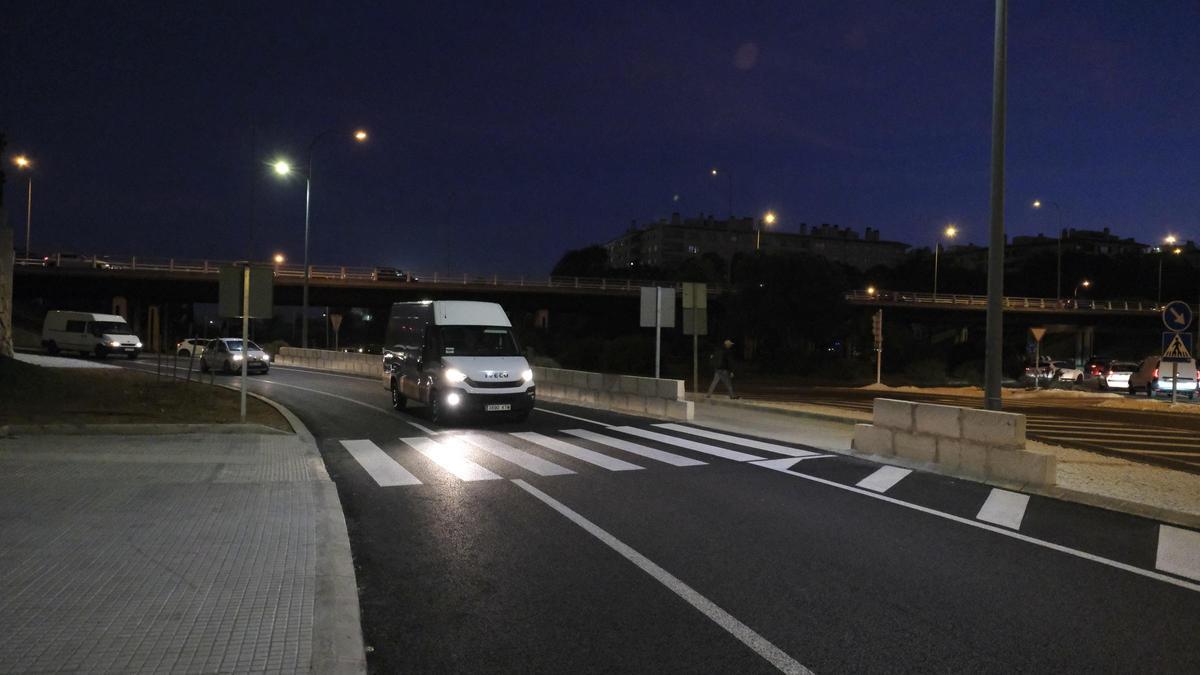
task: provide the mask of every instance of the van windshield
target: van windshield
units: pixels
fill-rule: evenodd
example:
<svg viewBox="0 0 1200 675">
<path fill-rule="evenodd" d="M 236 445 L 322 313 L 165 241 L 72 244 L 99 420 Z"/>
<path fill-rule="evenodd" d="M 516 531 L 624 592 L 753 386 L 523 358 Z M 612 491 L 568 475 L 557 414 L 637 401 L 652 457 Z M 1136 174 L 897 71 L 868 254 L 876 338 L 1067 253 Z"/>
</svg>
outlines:
<svg viewBox="0 0 1200 675">
<path fill-rule="evenodd" d="M 439 331 L 441 354 L 447 356 L 520 356 L 515 340 L 510 329 L 506 327 L 453 325 L 455 326 L 439 326 Z"/>
<path fill-rule="evenodd" d="M 239 339 L 227 339 L 225 342 L 229 349 L 233 351 L 242 351 L 242 341 Z M 251 350 L 262 351 L 261 347 L 252 341 L 250 341 L 249 346 Z"/>
<path fill-rule="evenodd" d="M 123 322 L 102 321 L 90 322 L 90 331 L 95 334 L 101 334 L 105 333 L 109 334 L 132 335 L 129 325 Z"/>
</svg>

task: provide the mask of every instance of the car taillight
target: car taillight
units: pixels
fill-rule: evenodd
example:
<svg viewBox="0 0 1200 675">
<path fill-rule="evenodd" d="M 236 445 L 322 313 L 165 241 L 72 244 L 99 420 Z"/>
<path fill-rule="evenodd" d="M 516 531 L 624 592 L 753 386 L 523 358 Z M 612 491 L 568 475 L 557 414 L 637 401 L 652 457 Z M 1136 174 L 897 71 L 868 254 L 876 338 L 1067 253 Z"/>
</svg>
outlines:
<svg viewBox="0 0 1200 675">
<path fill-rule="evenodd" d="M 1157 379 L 1159 376 L 1159 369 L 1155 368 L 1153 372 L 1152 377 Z"/>
</svg>

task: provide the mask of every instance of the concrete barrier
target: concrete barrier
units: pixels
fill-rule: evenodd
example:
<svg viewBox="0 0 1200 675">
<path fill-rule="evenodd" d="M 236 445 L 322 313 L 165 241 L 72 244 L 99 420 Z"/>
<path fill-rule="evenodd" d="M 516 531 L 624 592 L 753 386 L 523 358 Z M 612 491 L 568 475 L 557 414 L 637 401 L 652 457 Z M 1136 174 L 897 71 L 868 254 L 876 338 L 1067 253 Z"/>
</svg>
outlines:
<svg viewBox="0 0 1200 675">
<path fill-rule="evenodd" d="M 382 356 L 375 354 L 363 354 L 355 352 L 342 352 L 329 350 L 307 349 L 288 347 L 282 347 L 274 360 L 275 365 L 302 367 L 326 371 L 340 372 L 379 378 L 382 372 Z"/>
<path fill-rule="evenodd" d="M 852 448 L 857 451 L 882 456 L 892 456 L 929 465 L 935 471 L 980 480 L 989 480 L 1020 485 L 1053 486 L 1056 481 L 1056 456 L 1026 450 L 1026 421 L 1024 415 L 994 411 L 880 398 L 874 400 L 872 424 L 856 424 Z"/>
<path fill-rule="evenodd" d="M 539 367 L 533 367 L 538 399 L 667 419 L 690 421 L 694 416 L 694 404 L 684 399 L 684 381 Z"/>
</svg>

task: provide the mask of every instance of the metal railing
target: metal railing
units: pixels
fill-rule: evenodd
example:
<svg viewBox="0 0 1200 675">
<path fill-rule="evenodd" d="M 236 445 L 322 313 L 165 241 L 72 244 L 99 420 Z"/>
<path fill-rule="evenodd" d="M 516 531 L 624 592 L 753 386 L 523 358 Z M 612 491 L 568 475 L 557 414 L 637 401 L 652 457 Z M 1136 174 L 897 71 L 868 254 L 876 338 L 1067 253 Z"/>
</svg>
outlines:
<svg viewBox="0 0 1200 675">
<path fill-rule="evenodd" d="M 1101 300 L 1066 298 L 1061 299 L 1033 297 L 1005 296 L 1002 303 L 1005 309 L 1055 312 L 1080 310 L 1087 311 L 1123 313 L 1145 313 L 1162 312 L 1163 306 L 1155 302 L 1136 300 Z M 952 294 L 940 293 L 936 294 L 881 290 L 871 292 L 856 290 L 845 294 L 846 301 L 862 304 L 903 304 L 986 309 L 987 295 Z"/>
<path fill-rule="evenodd" d="M 680 282 L 671 281 L 560 276 L 516 276 L 454 272 L 419 273 L 405 271 L 403 277 L 397 276 L 394 268 L 309 265 L 309 279 L 319 281 L 365 282 L 393 283 L 399 285 L 434 285 L 512 287 L 595 290 L 618 292 L 632 292 L 643 286 L 659 286 L 680 288 Z M 62 269 L 86 269 L 119 272 L 143 271 L 166 272 L 182 275 L 217 275 L 221 266 L 233 264 L 233 261 L 188 259 L 97 256 L 65 256 L 58 255 L 42 258 L 16 258 L 16 266 Z M 277 277 L 300 280 L 304 275 L 304 265 L 260 263 L 274 267 Z M 709 294 L 719 292 L 719 287 L 709 285 Z"/>
</svg>

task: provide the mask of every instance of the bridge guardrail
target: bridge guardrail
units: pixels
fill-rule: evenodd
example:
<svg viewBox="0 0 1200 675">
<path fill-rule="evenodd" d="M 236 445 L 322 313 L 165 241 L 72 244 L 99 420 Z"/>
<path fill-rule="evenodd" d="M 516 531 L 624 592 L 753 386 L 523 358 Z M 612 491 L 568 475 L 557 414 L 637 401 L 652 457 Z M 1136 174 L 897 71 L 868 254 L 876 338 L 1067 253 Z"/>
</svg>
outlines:
<svg viewBox="0 0 1200 675">
<path fill-rule="evenodd" d="M 1066 298 L 1061 299 L 1033 297 L 1006 296 L 1002 299 L 1004 308 L 1052 311 L 1064 311 L 1077 310 L 1107 312 L 1151 313 L 1162 311 L 1162 305 L 1154 302 L 1135 300 L 1101 300 Z M 845 293 L 846 301 L 862 304 L 885 304 L 942 305 L 987 307 L 987 296 L 983 295 L 933 293 L 922 293 L 880 290 L 873 293 L 861 290 Z"/>
<path fill-rule="evenodd" d="M 391 272 L 380 272 L 386 268 L 309 265 L 309 278 L 315 280 L 352 281 L 392 281 L 396 283 L 410 283 L 461 286 L 492 286 L 576 289 L 608 291 L 634 291 L 643 286 L 659 286 L 680 288 L 680 282 L 672 281 L 600 278 L 564 276 L 514 277 L 495 274 L 486 274 L 433 272 L 428 274 L 408 272 L 412 280 L 379 278 Z M 217 274 L 221 266 L 231 264 L 235 261 L 159 258 L 119 258 L 107 256 L 84 256 L 65 260 L 60 257 L 32 258 L 18 258 L 15 265 L 26 267 L 63 267 L 118 271 L 130 270 L 157 271 L 184 274 Z M 304 265 L 274 264 L 277 277 L 299 279 L 304 277 Z M 720 293 L 721 287 L 709 285 L 709 293 Z"/>
</svg>

